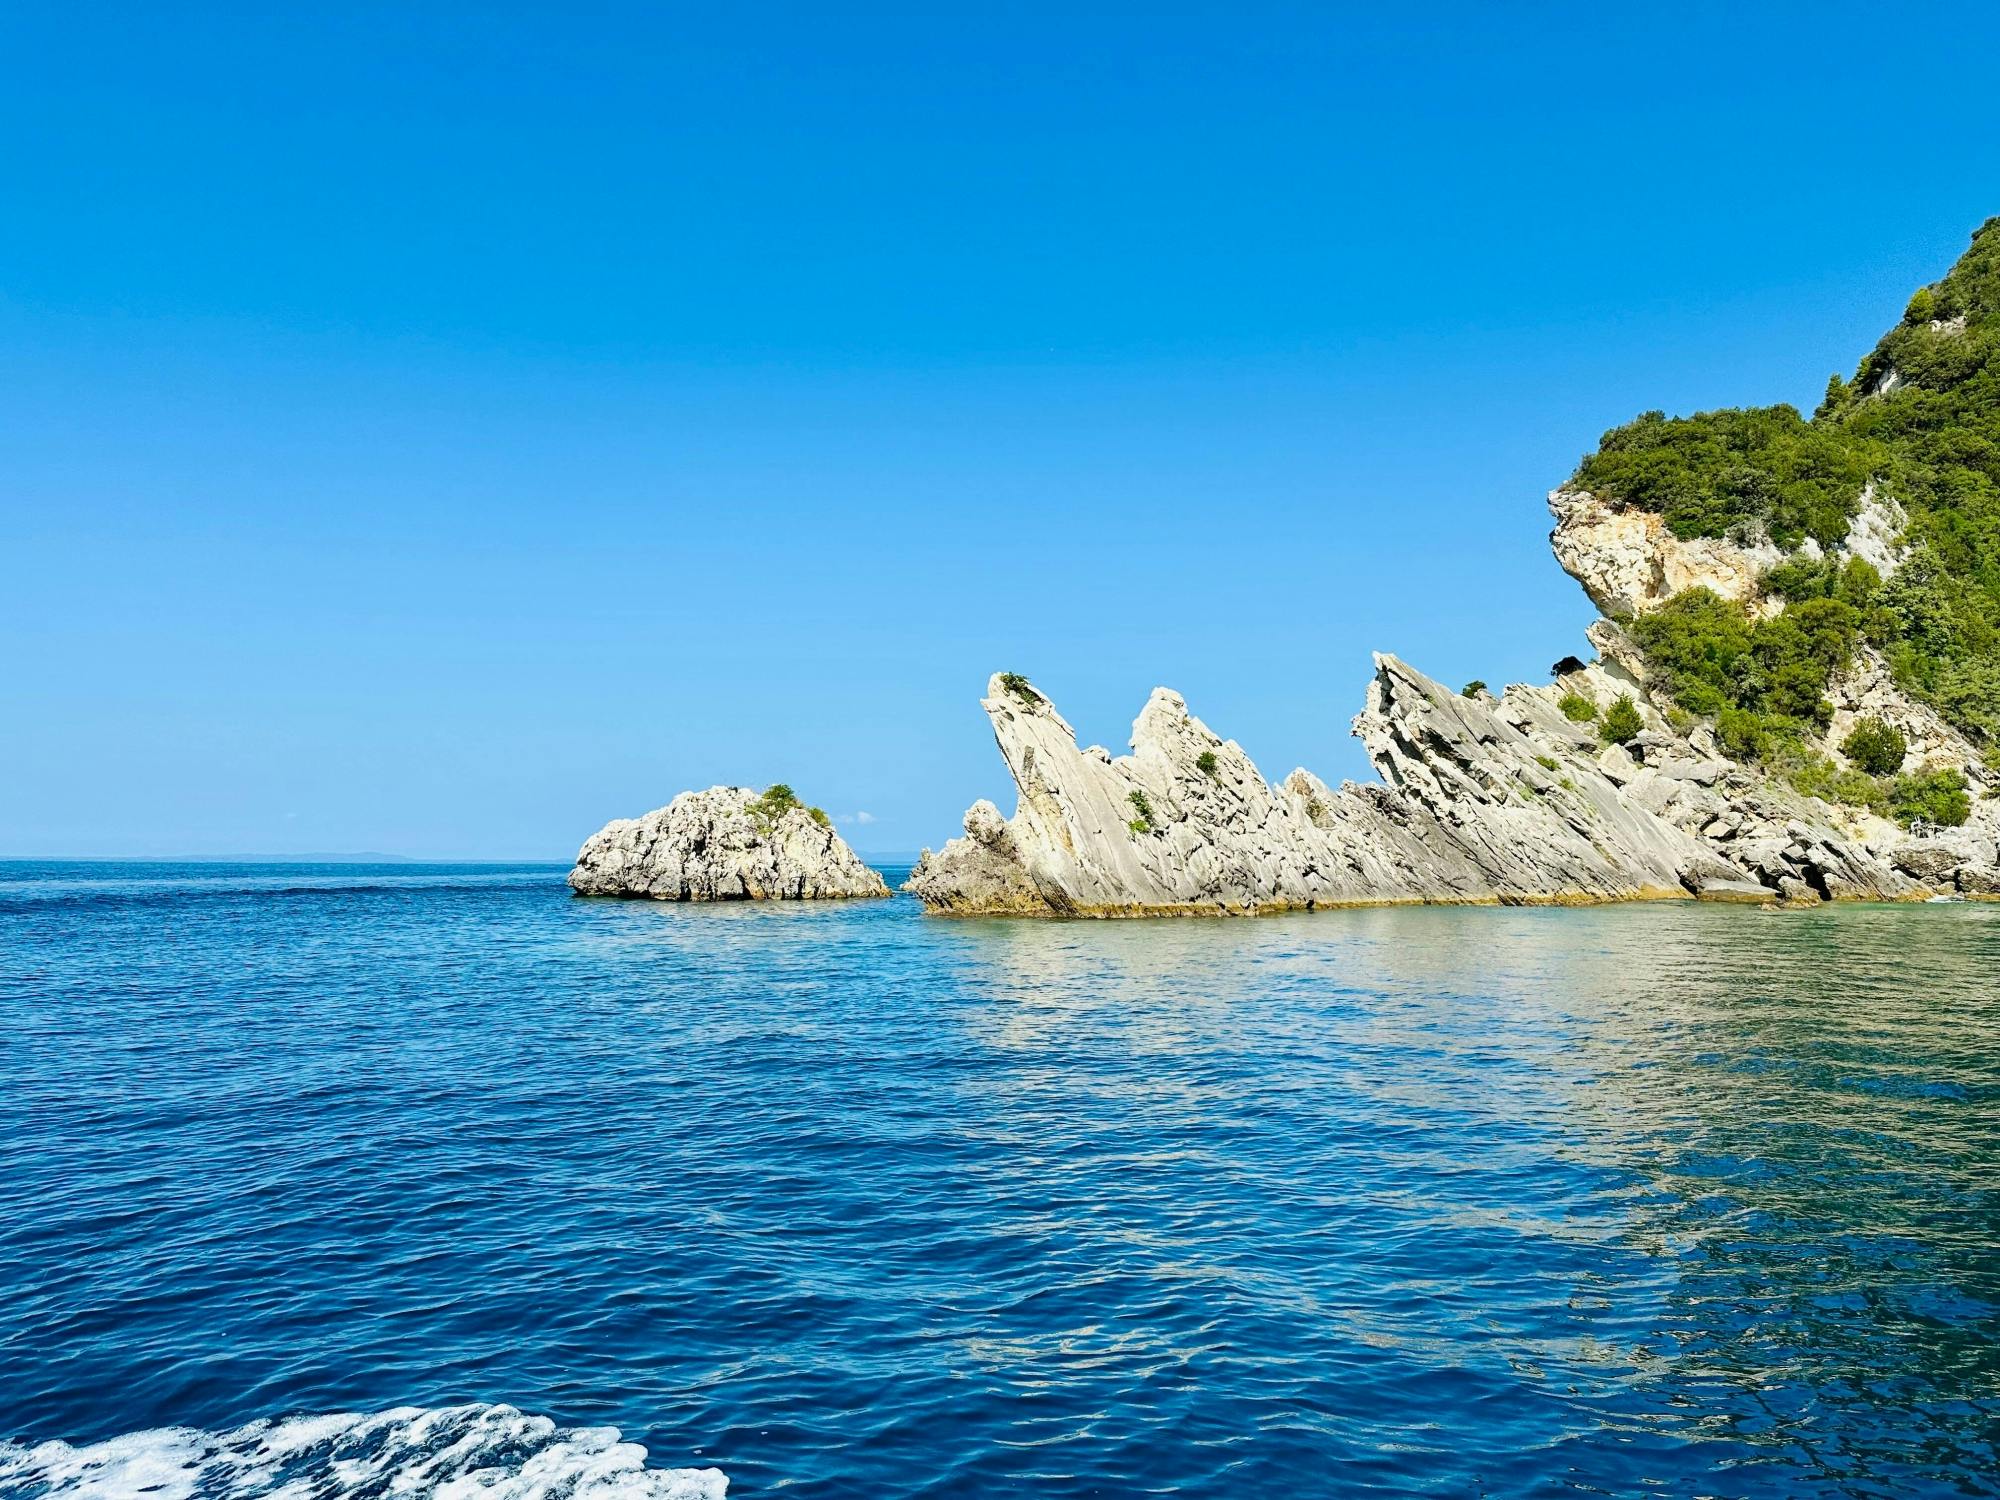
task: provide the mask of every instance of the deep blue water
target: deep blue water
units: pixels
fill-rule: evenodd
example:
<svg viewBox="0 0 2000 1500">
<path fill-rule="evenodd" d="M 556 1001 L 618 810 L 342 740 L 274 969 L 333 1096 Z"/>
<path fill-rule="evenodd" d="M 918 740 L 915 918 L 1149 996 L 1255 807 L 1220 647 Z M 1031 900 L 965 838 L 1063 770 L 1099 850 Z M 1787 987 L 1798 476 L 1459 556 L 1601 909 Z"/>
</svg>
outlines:
<svg viewBox="0 0 2000 1500">
<path fill-rule="evenodd" d="M 1354 912 L 1251 921 L 998 922 L 925 919 L 910 902 L 689 908 L 570 899 L 554 867 L 14 865 L 0 865 L 0 1439 L 87 1444 L 167 1425 L 218 1433 L 264 1417 L 495 1402 L 645 1443 L 656 1466 L 716 1465 L 739 1496 L 1395 1495 L 1943 1496 L 2000 1492 L 2000 906 L 1758 912 L 1697 906 Z M 14 1495 L 53 1482 L 15 1449 Z"/>
</svg>

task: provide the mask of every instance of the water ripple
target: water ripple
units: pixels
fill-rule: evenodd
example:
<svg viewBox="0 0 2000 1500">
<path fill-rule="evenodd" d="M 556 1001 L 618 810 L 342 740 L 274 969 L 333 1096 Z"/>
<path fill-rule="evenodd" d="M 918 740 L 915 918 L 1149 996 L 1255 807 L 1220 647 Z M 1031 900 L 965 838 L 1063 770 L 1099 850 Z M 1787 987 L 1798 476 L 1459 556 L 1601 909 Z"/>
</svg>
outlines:
<svg viewBox="0 0 2000 1500">
<path fill-rule="evenodd" d="M 1316 1494 L 1868 1496 L 1993 1494 L 2000 1453 L 2000 908 L 1745 912 L 1704 907 L 1356 912 L 1227 924 L 925 921 L 908 902 L 691 909 L 569 900 L 556 869 L 0 866 L 0 870 L 0 1317 L 0 1494 L 134 1493 L 77 1466 L 119 1444 L 193 1494 L 373 1494 L 432 1450 L 382 1438 L 362 1467 L 275 1470 L 244 1459 L 246 1434 L 385 1422 L 510 1423 L 533 1440 L 450 1477 L 588 1493 L 571 1469 L 528 1466 L 562 1444 L 621 1485 L 705 1484 L 643 1462 L 724 1469 L 737 1495 L 1233 1495 L 1246 1486 Z"/>
</svg>

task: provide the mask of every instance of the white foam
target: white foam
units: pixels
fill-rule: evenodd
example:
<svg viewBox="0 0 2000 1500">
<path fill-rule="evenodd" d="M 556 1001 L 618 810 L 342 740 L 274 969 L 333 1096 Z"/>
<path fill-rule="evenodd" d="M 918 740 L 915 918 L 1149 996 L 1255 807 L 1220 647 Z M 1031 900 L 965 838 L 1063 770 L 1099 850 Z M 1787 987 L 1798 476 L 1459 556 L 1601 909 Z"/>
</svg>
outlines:
<svg viewBox="0 0 2000 1500">
<path fill-rule="evenodd" d="M 375 1414 L 340 1413 L 261 1421 L 218 1434 L 184 1427 L 140 1431 L 81 1447 L 53 1441 L 32 1446 L 0 1442 L 0 1496 L 58 1500 L 329 1500 L 335 1497 L 434 1497 L 438 1500 L 724 1500 L 728 1479 L 717 1469 L 651 1469 L 643 1446 L 623 1441 L 614 1427 L 560 1429 L 552 1421 L 500 1404 L 427 1409 L 408 1407 Z"/>
</svg>

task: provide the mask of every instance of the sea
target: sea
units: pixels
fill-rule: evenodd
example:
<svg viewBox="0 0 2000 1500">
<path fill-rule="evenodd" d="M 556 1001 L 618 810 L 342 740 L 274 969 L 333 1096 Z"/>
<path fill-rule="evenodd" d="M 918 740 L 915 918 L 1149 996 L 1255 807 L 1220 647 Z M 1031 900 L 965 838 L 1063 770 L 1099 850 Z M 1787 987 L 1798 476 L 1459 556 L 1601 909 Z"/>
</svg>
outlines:
<svg viewBox="0 0 2000 1500">
<path fill-rule="evenodd" d="M 1396 1496 L 1951 1497 L 2000 1495 L 2000 906 L 1413 908 L 1242 920 L 1073 921 L 930 919 L 911 901 L 685 906 L 572 898 L 559 865 L 0 863 L 0 1497 L 739 1497 Z"/>
</svg>

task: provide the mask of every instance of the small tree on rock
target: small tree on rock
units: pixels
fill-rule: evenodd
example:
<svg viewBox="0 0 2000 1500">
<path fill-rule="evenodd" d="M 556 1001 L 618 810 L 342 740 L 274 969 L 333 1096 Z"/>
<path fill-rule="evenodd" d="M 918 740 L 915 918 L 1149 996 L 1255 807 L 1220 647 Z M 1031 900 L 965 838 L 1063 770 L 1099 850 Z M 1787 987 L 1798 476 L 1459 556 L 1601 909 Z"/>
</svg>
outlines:
<svg viewBox="0 0 2000 1500">
<path fill-rule="evenodd" d="M 1633 698 L 1628 694 L 1620 697 L 1605 714 L 1599 730 L 1605 744 L 1627 744 L 1639 734 L 1643 727 L 1643 720 Z"/>
<path fill-rule="evenodd" d="M 1859 769 L 1873 776 L 1888 775 L 1899 771 L 1908 751 L 1908 742 L 1903 732 L 1878 717 L 1862 718 L 1841 744 L 1842 753 Z"/>
</svg>

